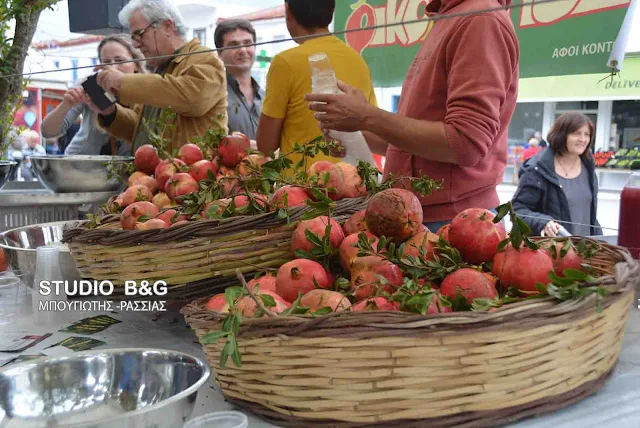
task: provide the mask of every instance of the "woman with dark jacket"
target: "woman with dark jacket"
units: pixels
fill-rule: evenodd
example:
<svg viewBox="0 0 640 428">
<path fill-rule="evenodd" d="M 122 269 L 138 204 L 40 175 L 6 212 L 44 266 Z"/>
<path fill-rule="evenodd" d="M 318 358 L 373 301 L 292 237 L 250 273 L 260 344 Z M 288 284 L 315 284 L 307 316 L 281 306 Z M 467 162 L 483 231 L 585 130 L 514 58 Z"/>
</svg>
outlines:
<svg viewBox="0 0 640 428">
<path fill-rule="evenodd" d="M 597 213 L 598 184 L 595 172 L 595 165 L 590 149 L 594 134 L 594 126 L 588 117 L 579 113 L 567 113 L 558 118 L 548 135 L 549 147 L 524 163 L 519 173 L 520 179 L 519 186 L 513 198 L 513 205 L 516 212 L 531 228 L 533 234 L 552 237 L 557 236 L 561 224 L 571 235 L 582 236 L 602 235 L 602 231 L 596 217 Z"/>
</svg>

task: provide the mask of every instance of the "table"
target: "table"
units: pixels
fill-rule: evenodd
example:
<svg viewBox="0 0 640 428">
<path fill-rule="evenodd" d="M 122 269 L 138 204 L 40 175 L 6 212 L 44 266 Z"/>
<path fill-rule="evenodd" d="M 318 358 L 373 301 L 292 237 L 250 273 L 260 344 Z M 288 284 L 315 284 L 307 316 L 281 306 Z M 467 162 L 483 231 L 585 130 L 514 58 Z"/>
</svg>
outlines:
<svg viewBox="0 0 640 428">
<path fill-rule="evenodd" d="M 627 326 L 623 348 L 618 364 L 606 387 L 597 394 L 569 408 L 547 415 L 513 424 L 510 428 L 586 428 L 595 427 L 618 428 L 637 428 L 640 424 L 640 330 L 640 310 L 635 306 L 631 312 Z M 33 334 L 53 333 L 51 337 L 22 353 L 32 355 L 71 335 L 56 331 L 82 318 L 104 314 L 113 316 L 123 322 L 90 337 L 108 342 L 95 350 L 111 348 L 158 348 L 183 352 L 205 360 L 205 356 L 196 336 L 179 314 L 163 313 L 159 317 L 155 314 L 138 312 L 120 312 L 116 314 L 103 312 L 67 312 L 56 326 L 35 326 L 28 316 L 18 316 L 13 319 L 4 317 L 0 321 L 0 332 L 27 332 Z M 192 417 L 223 410 L 239 410 L 225 401 L 220 390 L 212 377 L 200 390 Z M 250 428 L 270 428 L 274 426 L 245 411 L 240 410 L 248 416 Z M 16 354 L 0 353 L 1 360 Z"/>
</svg>

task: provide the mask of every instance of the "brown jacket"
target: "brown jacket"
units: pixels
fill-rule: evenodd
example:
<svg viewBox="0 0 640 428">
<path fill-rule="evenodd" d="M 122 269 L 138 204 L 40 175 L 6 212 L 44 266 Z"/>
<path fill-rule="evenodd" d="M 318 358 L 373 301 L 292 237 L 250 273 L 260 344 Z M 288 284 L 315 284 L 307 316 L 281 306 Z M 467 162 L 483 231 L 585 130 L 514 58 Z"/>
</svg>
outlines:
<svg viewBox="0 0 640 428">
<path fill-rule="evenodd" d="M 116 116 L 113 122 L 105 128 L 111 135 L 129 142 L 133 142 L 140 126 L 142 111 L 144 104 L 160 108 L 170 107 L 178 116 L 174 133 L 171 137 L 174 149 L 189 142 L 192 138 L 202 136 L 210 129 L 223 129 L 227 132 L 227 89 L 225 67 L 215 52 L 207 52 L 199 54 L 175 57 L 164 77 L 157 74 L 127 74 L 124 78 L 119 94 L 119 103 L 135 107 L 129 109 L 118 103 Z M 182 48 L 181 54 L 209 50 L 200 44 L 199 39 L 194 39 Z"/>
</svg>

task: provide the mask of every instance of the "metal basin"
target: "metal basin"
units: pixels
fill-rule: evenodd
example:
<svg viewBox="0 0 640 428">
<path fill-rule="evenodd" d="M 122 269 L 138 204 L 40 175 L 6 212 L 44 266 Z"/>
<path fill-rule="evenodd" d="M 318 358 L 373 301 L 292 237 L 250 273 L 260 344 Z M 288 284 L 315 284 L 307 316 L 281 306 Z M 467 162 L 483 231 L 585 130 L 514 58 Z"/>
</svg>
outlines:
<svg viewBox="0 0 640 428">
<path fill-rule="evenodd" d="M 6 161 L 0 160 L 0 189 L 2 188 L 14 171 L 17 166 L 17 163 L 12 161 Z"/>
<path fill-rule="evenodd" d="M 117 168 L 132 161 L 134 157 L 90 156 L 30 156 L 34 173 L 43 184 L 50 190 L 56 193 L 112 192 L 120 191 L 125 184 L 115 177 L 109 177 L 111 172 L 115 172 Z"/>
<path fill-rule="evenodd" d="M 60 245 L 60 267 L 63 278 L 70 281 L 82 279 L 67 245 L 61 244 L 64 227 L 70 227 L 79 221 L 68 221 L 64 222 L 45 223 L 8 230 L 0 235 L 0 248 L 4 249 L 12 269 L 25 273 L 23 279 L 27 285 L 31 286 L 36 267 L 36 248 L 44 245 Z"/>
<path fill-rule="evenodd" d="M 67 357 L 58 357 L 43 359 L 12 366 L 0 371 L 0 428 L 11 428 L 44 427 L 51 428 L 180 428 L 191 415 L 199 390 L 209 378 L 210 371 L 207 365 L 200 360 L 186 354 L 165 350 L 116 349 L 112 350 L 83 352 Z"/>
</svg>

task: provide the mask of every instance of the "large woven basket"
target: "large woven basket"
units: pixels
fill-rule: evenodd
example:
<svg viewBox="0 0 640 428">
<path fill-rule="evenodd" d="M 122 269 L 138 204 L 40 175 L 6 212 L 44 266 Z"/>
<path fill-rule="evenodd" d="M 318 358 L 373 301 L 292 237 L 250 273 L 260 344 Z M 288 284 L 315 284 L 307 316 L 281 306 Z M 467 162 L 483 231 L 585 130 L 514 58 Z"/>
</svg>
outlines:
<svg viewBox="0 0 640 428">
<path fill-rule="evenodd" d="M 220 367 L 219 361 L 224 341 L 204 346 L 210 364 L 227 400 L 249 410 L 278 425 L 295 427 L 308 426 L 344 427 L 374 426 L 457 427 L 493 427 L 565 407 L 592 394 L 605 383 L 617 361 L 636 284 L 640 275 L 640 266 L 621 248 L 603 244 L 602 250 L 591 262 L 601 276 L 597 281 L 610 291 L 597 310 L 595 295 L 563 302 L 548 298 L 527 301 L 505 306 L 495 312 L 462 312 L 423 316 L 400 312 L 341 312 L 316 318 L 300 317 L 245 319 L 237 337 L 243 363 L 239 369 L 230 360 L 225 368 Z M 220 330 L 223 314 L 204 310 L 201 302 L 194 302 L 181 310 L 198 337 Z"/>
<path fill-rule="evenodd" d="M 162 296 L 147 296 L 133 297 L 125 295 L 122 287 L 109 297 L 114 300 L 156 299 L 176 302 L 211 295 L 231 284 L 237 284 L 236 269 L 249 276 L 266 269 L 276 269 L 293 258 L 290 247 L 292 233 L 304 213 L 308 211 L 308 207 L 297 207 L 290 210 L 290 222 L 279 218 L 274 213 L 217 220 L 205 220 L 170 228 L 144 231 L 122 230 L 117 215 L 104 217 L 99 228 L 87 229 L 86 222 L 77 224 L 63 233 L 63 241 L 67 243 L 81 276 L 86 279 L 97 280 L 108 280 L 121 285 L 126 281 L 166 281 L 169 287 L 169 294 Z M 366 200 L 362 198 L 337 201 L 334 216 L 338 222 L 345 221 L 354 213 L 366 207 Z"/>
</svg>

